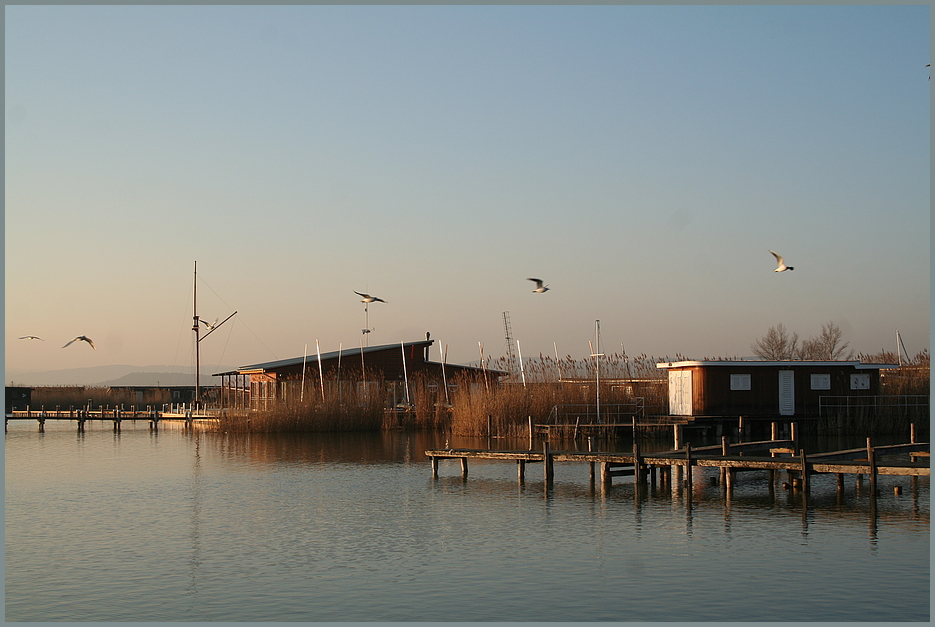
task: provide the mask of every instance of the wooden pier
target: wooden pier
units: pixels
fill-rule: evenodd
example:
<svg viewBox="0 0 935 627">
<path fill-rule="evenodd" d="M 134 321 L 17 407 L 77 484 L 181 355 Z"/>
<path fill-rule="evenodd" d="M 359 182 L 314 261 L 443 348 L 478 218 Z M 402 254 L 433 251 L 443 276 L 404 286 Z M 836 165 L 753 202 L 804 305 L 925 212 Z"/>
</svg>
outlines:
<svg viewBox="0 0 935 627">
<path fill-rule="evenodd" d="M 46 420 L 64 420 L 75 421 L 78 432 L 83 432 L 87 421 L 96 420 L 113 422 L 114 431 L 120 431 L 122 421 L 148 420 L 152 430 L 158 430 L 160 421 L 183 421 L 189 428 L 196 421 L 215 421 L 219 418 L 214 412 L 202 410 L 197 411 L 180 406 L 167 406 L 160 411 L 148 406 L 145 410 L 134 407 L 127 410 L 119 407 L 111 408 L 76 408 L 47 410 L 43 408 L 36 410 L 29 409 L 8 411 L 5 416 L 5 432 L 11 420 L 36 420 L 40 432 L 44 432 Z"/>
<path fill-rule="evenodd" d="M 438 449 L 426 450 L 424 454 L 430 459 L 433 478 L 438 478 L 439 460 L 456 459 L 460 461 L 462 478 L 468 477 L 468 459 L 503 460 L 517 462 L 519 482 L 524 482 L 526 464 L 542 462 L 545 485 L 550 486 L 554 480 L 554 461 L 590 463 L 591 481 L 595 480 L 597 464 L 601 485 L 610 486 L 614 476 L 633 476 L 635 483 L 655 483 L 657 474 L 660 482 L 671 482 L 672 468 L 681 468 L 685 478 L 685 486 L 691 486 L 692 468 L 719 468 L 722 481 L 729 490 L 733 485 L 735 472 L 765 470 L 771 473 L 785 471 L 796 487 L 808 491 L 810 476 L 817 474 L 836 474 L 841 489 L 844 475 L 855 475 L 860 482 L 865 474 L 870 478 L 871 488 L 875 490 L 878 475 L 911 476 L 930 476 L 929 443 L 911 443 L 873 447 L 869 437 L 866 448 L 808 454 L 797 446 L 795 440 L 769 440 L 754 442 L 728 443 L 725 435 L 721 445 L 694 447 L 688 444 L 683 448 L 641 455 L 638 445 L 632 453 L 587 451 L 552 451 L 548 442 L 544 442 L 541 450 Z M 878 461 L 880 457 L 907 453 L 911 461 Z"/>
</svg>

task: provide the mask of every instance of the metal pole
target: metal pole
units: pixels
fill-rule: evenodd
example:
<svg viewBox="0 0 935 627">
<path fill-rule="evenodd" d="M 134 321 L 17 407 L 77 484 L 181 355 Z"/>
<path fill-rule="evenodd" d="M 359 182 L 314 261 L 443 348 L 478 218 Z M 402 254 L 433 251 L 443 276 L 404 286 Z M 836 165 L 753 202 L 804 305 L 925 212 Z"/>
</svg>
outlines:
<svg viewBox="0 0 935 627">
<path fill-rule="evenodd" d="M 519 359 L 522 378 L 523 384 L 526 388 L 526 383 L 525 370 L 521 353 L 520 343 L 519 340 L 516 340 L 517 348 Z"/>
<path fill-rule="evenodd" d="M 324 402 L 325 398 L 324 386 L 323 375 L 323 368 L 321 358 L 320 348 L 318 339 L 316 339 L 316 350 L 319 368 L 322 399 Z"/>
<path fill-rule="evenodd" d="M 194 261 L 194 268 L 193 293 L 193 330 L 195 333 L 195 354 L 196 358 L 195 377 L 195 396 L 194 398 L 196 408 L 200 399 L 200 350 L 199 327 L 199 318 L 197 312 L 197 261 Z"/>
</svg>

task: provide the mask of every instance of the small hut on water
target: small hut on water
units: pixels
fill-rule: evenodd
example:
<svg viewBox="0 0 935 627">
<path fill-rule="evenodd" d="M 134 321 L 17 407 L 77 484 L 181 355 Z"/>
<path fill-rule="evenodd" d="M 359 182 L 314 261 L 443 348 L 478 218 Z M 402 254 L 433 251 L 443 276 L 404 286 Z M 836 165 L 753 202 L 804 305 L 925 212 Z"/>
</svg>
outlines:
<svg viewBox="0 0 935 627">
<path fill-rule="evenodd" d="M 895 364 L 867 364 L 856 361 L 769 361 L 720 360 L 716 361 L 686 361 L 657 363 L 657 368 L 668 370 L 669 415 L 686 416 L 802 417 L 819 416 L 824 408 L 852 402 L 865 404 L 877 398 L 881 393 L 880 370 L 899 367 Z"/>
</svg>

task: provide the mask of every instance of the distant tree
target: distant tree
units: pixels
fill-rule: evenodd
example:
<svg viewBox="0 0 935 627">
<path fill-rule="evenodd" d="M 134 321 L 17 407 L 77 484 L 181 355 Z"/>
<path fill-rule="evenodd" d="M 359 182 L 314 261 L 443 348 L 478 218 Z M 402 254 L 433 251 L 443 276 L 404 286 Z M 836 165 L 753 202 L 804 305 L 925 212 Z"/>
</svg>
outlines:
<svg viewBox="0 0 935 627">
<path fill-rule="evenodd" d="M 855 354 L 853 350 L 847 351 L 850 342 L 842 342 L 843 331 L 831 320 L 826 324 L 822 325 L 822 332 L 818 337 L 806 339 L 798 350 L 798 358 L 805 360 L 851 360 Z"/>
<path fill-rule="evenodd" d="M 798 342 L 798 336 L 795 332 L 790 335 L 782 323 L 771 327 L 765 336 L 759 339 L 750 346 L 753 353 L 763 359 L 773 361 L 794 359 L 799 355 Z"/>
</svg>

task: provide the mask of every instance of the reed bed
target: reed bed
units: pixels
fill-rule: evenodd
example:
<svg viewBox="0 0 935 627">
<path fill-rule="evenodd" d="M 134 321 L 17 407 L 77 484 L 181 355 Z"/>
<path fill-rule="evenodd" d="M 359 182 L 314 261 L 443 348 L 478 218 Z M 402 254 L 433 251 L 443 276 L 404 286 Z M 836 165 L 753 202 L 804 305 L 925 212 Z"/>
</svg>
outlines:
<svg viewBox="0 0 935 627">
<path fill-rule="evenodd" d="M 658 361 L 673 361 L 669 358 L 659 359 L 642 354 L 635 358 L 620 353 L 606 355 L 600 359 L 599 367 L 594 359 L 575 360 L 570 355 L 561 360 L 543 355 L 524 361 L 522 373 L 514 373 L 500 386 L 487 386 L 482 383 L 460 385 L 452 397 L 450 430 L 453 435 L 480 436 L 491 434 L 507 437 L 518 437 L 528 433 L 529 418 L 538 423 L 546 421 L 556 406 L 571 405 L 591 405 L 596 403 L 598 375 L 601 403 L 605 405 L 634 405 L 640 398 L 644 407 L 664 413 L 667 400 L 666 386 L 653 384 L 666 379 L 666 373 L 655 366 Z M 508 372 L 511 365 L 505 357 L 492 362 L 490 367 Z M 685 359 L 678 355 L 675 360 Z"/>
<path fill-rule="evenodd" d="M 303 398 L 284 401 L 267 410 L 244 412 L 224 412 L 218 426 L 219 430 L 230 432 L 269 433 L 302 432 L 370 431 L 384 428 L 384 400 L 381 394 L 370 394 L 365 390 L 351 389 L 339 397 L 335 395 L 322 397 L 316 394 L 309 394 Z"/>
</svg>

